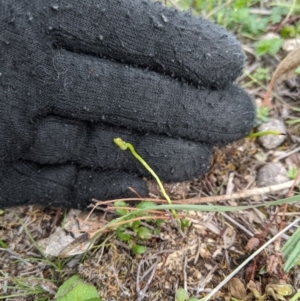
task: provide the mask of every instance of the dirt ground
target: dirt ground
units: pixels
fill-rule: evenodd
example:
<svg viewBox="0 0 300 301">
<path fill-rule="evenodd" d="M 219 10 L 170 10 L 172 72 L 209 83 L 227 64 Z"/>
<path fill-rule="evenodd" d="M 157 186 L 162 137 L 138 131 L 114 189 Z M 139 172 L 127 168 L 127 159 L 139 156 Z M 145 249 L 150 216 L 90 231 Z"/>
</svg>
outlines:
<svg viewBox="0 0 300 301">
<path fill-rule="evenodd" d="M 165 220 L 158 233 L 142 243 L 148 248 L 145 254 L 133 255 L 129 245 L 117 238 L 114 231 L 103 233 L 83 259 L 83 254 L 59 259 L 55 257 L 44 259 L 37 247 L 36 242 L 49 237 L 62 223 L 68 212 L 60 209 L 33 206 L 7 209 L 0 217 L 0 299 L 13 300 L 53 300 L 57 289 L 66 278 L 78 273 L 82 278 L 95 285 L 101 297 L 106 301 L 119 300 L 173 300 L 176 289 L 183 286 L 190 295 L 200 299 L 206 295 L 237 267 L 252 253 L 287 224 L 300 216 L 300 202 L 288 206 L 287 210 L 280 206 L 222 213 L 218 212 L 180 212 L 181 217 L 186 216 L 193 222 L 186 230 L 181 231 L 169 212 L 162 216 Z M 268 150 L 263 147 L 258 138 L 247 138 L 222 148 L 215 148 L 210 171 L 204 176 L 191 182 L 170 184 L 166 185 L 168 192 L 173 200 L 192 199 L 199 198 L 199 202 L 210 203 L 214 199 L 206 198 L 241 193 L 241 197 L 227 198 L 213 204 L 232 206 L 254 204 L 282 198 L 288 194 L 288 188 L 271 194 L 259 193 L 257 179 L 258 171 L 269 162 L 279 161 L 287 171 L 294 165 L 299 170 L 300 166 L 299 143 L 300 123 L 291 126 L 286 124 L 286 141 L 274 149 Z M 296 229 L 292 229 L 279 240 L 269 246 L 235 276 L 233 280 L 216 293 L 212 300 L 230 300 L 234 297 L 238 300 L 289 300 L 289 296 L 285 296 L 276 290 L 277 286 L 291 285 L 293 293 L 300 288 L 300 268 L 295 268 L 287 274 L 283 272 L 282 257 L 278 245 L 282 245 Z M 273 97 L 272 107 L 268 116 L 285 121 L 293 115 L 299 117 L 299 113 L 291 111 L 291 107 L 300 107 L 300 79 L 295 77 L 276 86 L 274 91 L 279 98 Z M 255 68 L 267 66 L 273 71 L 286 54 L 283 50 L 274 57 L 257 57 L 253 51 L 252 45 L 248 42 L 243 45 L 248 58 L 245 72 L 239 82 L 247 88 L 257 105 L 261 103 L 266 92 L 265 87 L 255 83 L 251 84 L 246 74 L 252 72 Z M 94 231 L 111 219 L 112 215 L 96 209 L 91 222 Z M 160 197 L 155 183 L 151 182 L 151 198 Z M 154 224 L 150 221 L 143 221 L 146 227 L 153 228 Z M 253 191 L 252 196 L 242 198 L 245 191 Z M 292 193 L 299 193 L 299 187 L 295 186 Z M 253 287 L 257 289 L 258 295 L 253 294 Z M 83 213 L 75 212 L 76 217 Z M 132 238 L 139 243 L 139 238 Z"/>
</svg>

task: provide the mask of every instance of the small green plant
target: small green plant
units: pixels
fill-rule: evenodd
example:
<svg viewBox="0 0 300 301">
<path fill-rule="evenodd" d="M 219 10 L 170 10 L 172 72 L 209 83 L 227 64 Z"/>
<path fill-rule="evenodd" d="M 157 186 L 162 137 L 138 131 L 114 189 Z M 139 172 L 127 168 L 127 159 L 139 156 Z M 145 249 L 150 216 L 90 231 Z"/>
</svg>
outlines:
<svg viewBox="0 0 300 301">
<path fill-rule="evenodd" d="M 269 68 L 264 68 L 260 67 L 256 69 L 252 75 L 255 80 L 256 78 L 256 81 L 261 82 L 259 81 L 264 81 L 268 82 L 271 79 L 270 70 Z"/>
<path fill-rule="evenodd" d="M 127 216 L 126 219 L 131 221 L 117 228 L 116 232 L 119 239 L 127 242 L 131 248 L 132 252 L 135 254 L 141 254 L 146 252 L 146 247 L 133 242 L 133 235 L 128 232 L 129 227 L 139 239 L 144 240 L 149 239 L 155 233 L 159 233 L 159 228 L 155 227 L 155 232 L 152 233 L 152 231 L 146 227 L 142 226 L 140 220 L 134 220 L 138 215 L 138 213 L 133 211 L 131 214 L 128 214 L 127 205 L 124 201 L 119 202 L 115 202 L 115 206 L 119 207 L 115 212 L 121 216 Z M 167 201 L 169 205 L 172 205 L 171 199 L 166 192 L 159 178 L 153 170 L 138 153 L 137 153 L 132 144 L 128 143 L 124 141 L 120 138 L 115 138 L 114 142 L 121 150 L 125 150 L 129 149 L 134 157 L 144 166 L 155 179 L 160 188 L 162 194 Z M 179 223 L 182 230 L 186 229 L 190 224 L 189 220 L 184 219 L 178 220 L 177 214 L 175 210 L 171 209 L 173 215 Z M 156 204 L 152 202 L 142 202 L 137 205 L 135 209 L 146 209 L 150 207 L 156 206 Z M 156 220 L 156 225 L 160 224 L 163 220 Z"/>
<path fill-rule="evenodd" d="M 255 44 L 255 51 L 258 56 L 261 56 L 267 54 L 271 56 L 274 56 L 280 49 L 283 43 L 283 39 L 277 38 L 273 38 L 271 39 L 265 39 L 261 40 L 256 43 Z"/>
<path fill-rule="evenodd" d="M 294 165 L 292 165 L 289 169 L 287 173 L 287 177 L 292 180 L 294 180 L 296 178 L 297 174 L 298 171 L 296 166 Z"/>
<path fill-rule="evenodd" d="M 115 137 L 114 142 L 120 149 L 125 151 L 125 150 L 129 149 L 132 154 L 147 170 L 154 178 L 156 181 L 160 189 L 161 193 L 168 203 L 170 205 L 172 205 L 172 202 L 170 198 L 166 192 L 161 181 L 157 175 L 149 165 L 145 161 L 136 151 L 132 144 L 128 143 L 124 141 L 120 138 L 116 138 Z M 186 228 L 187 226 L 187 221 L 183 218 L 180 222 L 178 219 L 176 211 L 172 208 L 172 213 L 175 219 L 178 221 L 182 228 Z"/>
<path fill-rule="evenodd" d="M 118 227 L 116 230 L 117 237 L 122 241 L 126 242 L 129 246 L 134 254 L 141 254 L 145 253 L 147 249 L 144 245 L 140 245 L 139 242 L 143 242 L 146 240 L 150 239 L 153 235 L 157 235 L 160 231 L 159 227 L 163 221 L 160 219 L 156 220 L 152 220 L 156 226 L 153 230 L 141 224 L 141 221 L 135 218 L 141 216 L 141 213 L 133 211 L 128 216 L 128 205 L 123 201 L 119 201 L 114 203 L 116 213 L 120 216 L 125 216 L 127 215 L 126 219 L 128 222 Z M 147 209 L 145 208 L 156 206 L 155 202 L 142 202 L 137 205 L 135 209 Z M 143 218 L 147 220 L 147 214 L 143 212 Z"/>
<path fill-rule="evenodd" d="M 290 5 L 282 6 L 276 5 L 267 8 L 271 13 L 267 15 L 263 15 L 255 12 L 255 8 L 259 8 L 261 4 L 259 0 L 235 0 L 224 2 L 226 1 L 214 0 L 205 1 L 199 0 L 176 0 L 176 6 L 183 10 L 192 9 L 193 13 L 213 20 L 218 24 L 223 26 L 237 34 L 242 35 L 246 37 L 255 38 L 268 31 L 268 27 L 281 22 L 287 14 L 297 14 L 297 10 Z M 168 6 L 173 6 L 168 0 L 167 3 Z"/>
<path fill-rule="evenodd" d="M 285 39 L 290 38 L 295 38 L 297 36 L 296 27 L 288 25 L 282 28 L 280 32 L 280 36 Z"/>
<path fill-rule="evenodd" d="M 239 28 L 240 35 L 241 34 L 245 36 L 257 36 L 263 33 L 265 30 L 269 21 L 268 18 L 264 17 L 254 14 L 251 13 L 249 8 L 243 7 L 242 7 L 232 10 L 229 16 L 228 21 L 227 28 L 229 29 L 233 29 L 234 27 Z"/>
<path fill-rule="evenodd" d="M 102 300 L 99 296 L 95 287 L 91 284 L 89 284 L 82 280 L 79 275 L 75 275 L 65 281 L 59 288 L 56 294 L 55 299 L 57 301 L 102 301 Z"/>
<path fill-rule="evenodd" d="M 199 301 L 199 299 L 192 297 L 190 299 L 188 293 L 184 288 L 180 288 L 176 290 L 175 295 L 175 301 Z"/>
<path fill-rule="evenodd" d="M 265 123 L 269 121 L 269 108 L 267 107 L 257 107 L 256 115 L 256 119 L 255 124 L 257 126 L 263 123 Z"/>
<path fill-rule="evenodd" d="M 120 149 L 125 151 L 125 150 L 129 149 L 133 156 L 144 166 L 155 179 L 157 183 L 158 184 L 162 194 L 165 198 L 167 200 L 168 204 L 172 204 L 172 203 L 163 186 L 159 178 L 156 174 L 152 169 L 144 160 L 135 150 L 132 144 L 128 143 L 124 141 L 120 138 L 116 138 L 115 137 L 114 142 Z M 174 210 L 173 213 L 174 217 L 176 217 L 176 213 Z"/>
</svg>

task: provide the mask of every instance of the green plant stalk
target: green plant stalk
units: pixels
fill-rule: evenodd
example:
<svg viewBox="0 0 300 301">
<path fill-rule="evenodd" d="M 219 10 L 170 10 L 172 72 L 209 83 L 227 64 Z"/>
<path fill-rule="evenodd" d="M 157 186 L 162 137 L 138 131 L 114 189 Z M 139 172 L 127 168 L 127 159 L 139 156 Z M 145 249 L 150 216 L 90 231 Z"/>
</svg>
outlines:
<svg viewBox="0 0 300 301">
<path fill-rule="evenodd" d="M 171 199 L 170 199 L 163 186 L 159 178 L 153 170 L 144 160 L 135 150 L 132 144 L 128 143 L 124 141 L 120 138 L 116 138 L 115 137 L 114 142 L 121 150 L 127 150 L 127 148 L 131 151 L 132 155 L 146 168 L 155 179 L 158 184 L 160 189 L 163 196 L 167 201 L 169 205 L 172 205 Z M 173 217 L 177 219 L 177 215 L 175 210 L 173 208 L 172 211 Z"/>
<path fill-rule="evenodd" d="M 253 138 L 262 136 L 271 135 L 282 135 L 283 133 L 277 131 L 271 130 L 266 130 L 268 131 L 263 131 L 255 133 L 251 133 L 246 136 L 248 138 Z"/>
<path fill-rule="evenodd" d="M 236 207 L 229 206 L 207 205 L 200 205 L 178 204 L 166 205 L 152 206 L 145 208 L 139 209 L 135 211 L 135 214 L 141 214 L 145 212 L 148 212 L 152 210 L 172 210 L 170 209 L 181 210 L 203 211 L 212 212 L 229 212 L 238 211 L 256 208 L 260 207 L 273 206 L 298 202 L 300 201 L 300 195 L 296 195 L 291 197 L 259 204 L 242 206 L 234 206 Z M 96 240 L 99 234 L 100 234 L 105 230 L 111 227 L 116 223 L 123 221 L 129 222 L 126 219 L 132 215 L 132 213 L 128 213 L 128 214 L 115 219 L 111 221 L 98 230 L 96 234 L 93 236 L 92 241 Z"/>
<path fill-rule="evenodd" d="M 300 290 L 298 290 L 296 294 L 289 300 L 291 301 L 295 301 L 299 300 L 300 296 Z"/>
<path fill-rule="evenodd" d="M 300 119 L 290 119 L 292 120 L 287 120 L 286 123 L 290 125 L 294 125 L 295 124 L 300 123 Z"/>
</svg>

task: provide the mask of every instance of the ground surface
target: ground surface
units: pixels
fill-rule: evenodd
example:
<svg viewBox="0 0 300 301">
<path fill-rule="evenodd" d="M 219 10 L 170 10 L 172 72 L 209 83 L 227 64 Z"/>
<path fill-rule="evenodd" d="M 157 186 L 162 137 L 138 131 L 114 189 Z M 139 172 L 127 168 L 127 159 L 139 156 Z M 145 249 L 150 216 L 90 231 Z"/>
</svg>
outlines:
<svg viewBox="0 0 300 301">
<path fill-rule="evenodd" d="M 287 213 L 283 207 L 266 207 L 229 213 L 209 212 L 180 212 L 180 217 L 187 216 L 193 223 L 182 232 L 169 213 L 161 213 L 160 217 L 166 220 L 151 238 L 141 241 L 128 229 L 132 242 L 147 246 L 146 254 L 133 255 L 130 243 L 119 240 L 115 231 L 104 232 L 96 242 L 94 248 L 84 256 L 68 256 L 62 259 L 55 257 L 43 258 L 36 243 L 43 238 L 47 238 L 61 226 L 68 212 L 61 210 L 32 206 L 5 210 L 0 217 L 0 299 L 13 300 L 53 300 L 58 287 L 73 274 L 80 274 L 82 278 L 95 285 L 103 300 L 173 300 L 177 288 L 184 287 L 190 295 L 200 299 L 206 295 L 247 258 L 250 254 L 281 229 L 285 225 L 300 216 L 300 202 L 288 206 Z M 225 197 L 219 204 L 231 206 L 253 204 L 282 198 L 288 193 L 288 189 L 269 194 L 261 194 L 257 186 L 268 186 L 281 182 L 272 182 L 272 175 L 265 176 L 265 185 L 258 185 L 258 171 L 270 162 L 280 162 L 288 175 L 293 178 L 300 167 L 299 144 L 300 122 L 290 125 L 285 121 L 298 118 L 300 114 L 290 108 L 300 108 L 300 79 L 296 77 L 286 81 L 275 87 L 272 105 L 267 115 L 261 112 L 263 121 L 270 117 L 283 121 L 286 127 L 286 139 L 282 144 L 270 150 L 264 148 L 257 138 L 247 138 L 222 148 L 215 148 L 211 170 L 208 174 L 191 182 L 166 185 L 168 191 L 173 200 L 202 198 L 201 202 L 210 203 L 211 199 L 205 197 L 228 195 L 245 191 L 253 191 L 252 196 L 247 198 Z M 294 291 L 300 287 L 299 267 L 292 270 L 287 274 L 283 272 L 280 247 L 295 230 L 293 229 L 280 240 L 272 244 L 237 274 L 236 278 L 226 285 L 214 296 L 215 300 L 252 300 L 289 300 L 289 296 L 284 296 L 275 286 L 289 284 Z M 294 29 L 300 20 L 298 15 L 285 13 L 273 24 L 264 24 L 265 29 L 256 33 L 248 32 L 236 25 L 231 28 L 242 42 L 247 56 L 247 63 L 244 74 L 239 81 L 249 92 L 258 105 L 262 103 L 270 77 L 281 60 L 288 54 L 282 47 L 274 54 L 257 55 L 254 41 L 261 40 L 264 34 L 271 32 L 281 38 L 282 28 L 287 25 Z M 99 209 L 91 217 L 87 231 L 91 235 L 113 218 L 112 214 L 105 214 Z M 272 14 L 272 6 L 265 2 L 256 2 L 246 9 L 252 9 L 254 17 Z M 198 9 L 196 1 L 189 3 L 174 0 L 171 4 L 185 8 L 189 5 L 193 5 L 194 11 Z M 87 216 L 77 211 L 69 213 L 69 217 L 75 217 L 82 222 Z M 153 199 L 159 195 L 155 182 L 150 184 Z M 145 227 L 152 229 L 156 227 L 152 221 L 142 221 Z M 254 293 L 253 286 L 257 289 L 258 295 L 252 294 L 246 298 L 246 294 Z M 226 2 L 219 1 L 217 7 L 221 7 Z M 296 186 L 293 193 L 297 193 L 300 189 Z M 83 245 L 81 241 L 78 253 L 83 253 L 80 249 Z M 289 36 L 285 40 L 296 40 Z M 239 1 L 231 1 L 230 6 Z M 210 10 L 212 16 L 215 8 Z M 228 7 L 234 12 L 234 7 Z"/>
</svg>

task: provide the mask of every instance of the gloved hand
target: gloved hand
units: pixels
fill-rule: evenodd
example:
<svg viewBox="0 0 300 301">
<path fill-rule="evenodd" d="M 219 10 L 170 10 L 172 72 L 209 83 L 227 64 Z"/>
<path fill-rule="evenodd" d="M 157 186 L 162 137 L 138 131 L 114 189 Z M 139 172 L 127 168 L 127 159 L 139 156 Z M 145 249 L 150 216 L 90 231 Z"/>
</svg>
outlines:
<svg viewBox="0 0 300 301">
<path fill-rule="evenodd" d="M 72 0 L 1 0 L 0 6 L 0 208 L 33 203 L 50 206 L 83 207 L 93 198 L 102 200 L 132 195 L 128 187 L 132 187 L 142 195 L 147 194 L 147 188 L 141 177 L 149 174 L 130 154 L 119 149 L 112 141 L 117 136 L 133 144 L 138 152 L 164 181 L 179 181 L 191 179 L 204 173 L 208 170 L 211 151 L 211 145 L 228 143 L 241 138 L 249 132 L 252 127 L 255 113 L 251 99 L 245 92 L 232 83 L 242 72 L 244 56 L 236 39 L 223 29 L 208 21 L 143 0 Z"/>
</svg>

